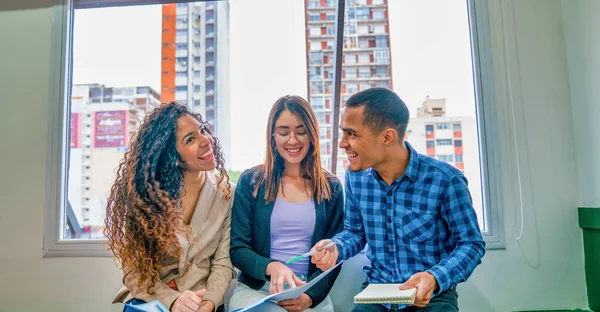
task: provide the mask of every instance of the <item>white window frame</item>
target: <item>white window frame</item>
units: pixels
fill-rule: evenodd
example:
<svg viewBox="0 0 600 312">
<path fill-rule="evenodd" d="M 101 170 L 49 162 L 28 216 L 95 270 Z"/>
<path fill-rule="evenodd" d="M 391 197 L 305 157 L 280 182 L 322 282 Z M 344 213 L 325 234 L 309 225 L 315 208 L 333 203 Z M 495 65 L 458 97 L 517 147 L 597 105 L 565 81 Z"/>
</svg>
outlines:
<svg viewBox="0 0 600 312">
<path fill-rule="evenodd" d="M 77 256 L 100 257 L 113 257 L 105 246 L 105 240 L 62 240 L 64 207 L 67 202 L 67 182 L 66 167 L 68 144 L 67 135 L 68 131 L 66 118 L 70 113 L 70 99 L 67 98 L 71 87 L 72 35 L 72 25 L 74 9 L 125 6 L 144 4 L 159 4 L 179 2 L 193 2 L 193 0 L 53 0 L 51 83 L 51 89 L 49 105 L 49 137 L 50 141 L 47 162 L 46 183 L 45 232 L 43 245 L 44 257 L 68 257 Z M 488 13 L 486 1 L 478 1 L 468 0 L 468 15 L 470 28 L 477 117 L 479 137 L 479 154 L 481 162 L 482 189 L 484 204 L 484 221 L 487 227 L 483 234 L 487 244 L 487 249 L 504 249 L 504 228 L 502 222 L 502 199 L 499 163 L 499 148 L 497 123 L 493 115 L 495 108 L 494 85 L 492 77 L 491 53 L 488 24 Z"/>
<path fill-rule="evenodd" d="M 505 249 L 504 236 L 504 228 L 502 220 L 502 201 L 501 178 L 499 159 L 499 141 L 497 121 L 494 117 L 496 106 L 492 66 L 492 59 L 487 1 L 481 0 L 467 0 L 469 24 L 471 39 L 473 74 L 479 142 L 479 154 L 481 165 L 481 173 L 484 221 L 487 227 L 482 233 L 486 243 L 486 249 Z"/>
</svg>

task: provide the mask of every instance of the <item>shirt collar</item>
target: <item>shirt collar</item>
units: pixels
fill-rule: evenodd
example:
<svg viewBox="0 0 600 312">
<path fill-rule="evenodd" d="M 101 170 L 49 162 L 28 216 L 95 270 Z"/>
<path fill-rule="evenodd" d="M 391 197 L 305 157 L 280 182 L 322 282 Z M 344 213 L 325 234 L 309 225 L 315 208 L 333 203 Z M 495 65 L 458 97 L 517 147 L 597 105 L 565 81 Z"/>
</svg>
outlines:
<svg viewBox="0 0 600 312">
<path fill-rule="evenodd" d="M 409 159 L 407 167 L 403 176 L 399 177 L 396 181 L 399 181 L 405 176 L 413 182 L 417 180 L 418 176 L 419 162 L 419 156 L 415 149 L 407 142 L 405 140 L 404 143 L 409 152 Z M 376 172 L 374 168 L 369 168 L 369 175 L 377 179 L 381 179 L 380 175 Z"/>
</svg>

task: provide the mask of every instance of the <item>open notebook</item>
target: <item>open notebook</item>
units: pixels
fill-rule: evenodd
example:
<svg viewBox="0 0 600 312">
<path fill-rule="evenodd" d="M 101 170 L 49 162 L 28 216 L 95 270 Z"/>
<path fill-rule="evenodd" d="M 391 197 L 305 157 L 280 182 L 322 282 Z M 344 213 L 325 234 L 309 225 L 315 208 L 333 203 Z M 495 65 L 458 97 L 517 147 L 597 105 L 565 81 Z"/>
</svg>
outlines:
<svg viewBox="0 0 600 312">
<path fill-rule="evenodd" d="M 359 304 L 413 304 L 415 299 L 416 292 L 416 288 L 412 288 L 407 290 L 399 290 L 398 287 L 401 284 L 369 284 L 365 289 L 354 297 L 354 303 Z"/>
</svg>

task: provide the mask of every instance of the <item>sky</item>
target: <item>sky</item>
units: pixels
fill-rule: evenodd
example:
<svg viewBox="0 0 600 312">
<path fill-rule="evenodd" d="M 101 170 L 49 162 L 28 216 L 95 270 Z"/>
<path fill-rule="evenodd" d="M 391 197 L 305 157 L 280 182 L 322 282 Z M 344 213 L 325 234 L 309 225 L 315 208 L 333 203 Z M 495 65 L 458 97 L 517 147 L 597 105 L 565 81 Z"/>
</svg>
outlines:
<svg viewBox="0 0 600 312">
<path fill-rule="evenodd" d="M 231 160 L 230 169 L 242 170 L 262 162 L 264 158 L 266 122 L 270 108 L 277 98 L 288 93 L 307 97 L 305 25 L 304 18 L 304 0 L 230 0 L 230 44 Z M 413 115 L 428 95 L 432 98 L 447 98 L 447 116 L 473 116 L 475 111 L 467 9 L 466 0 L 388 0 L 393 88 L 406 103 Z M 111 87 L 148 85 L 160 92 L 161 31 L 162 11 L 160 5 L 77 10 L 74 18 L 73 83 L 99 83 Z"/>
</svg>

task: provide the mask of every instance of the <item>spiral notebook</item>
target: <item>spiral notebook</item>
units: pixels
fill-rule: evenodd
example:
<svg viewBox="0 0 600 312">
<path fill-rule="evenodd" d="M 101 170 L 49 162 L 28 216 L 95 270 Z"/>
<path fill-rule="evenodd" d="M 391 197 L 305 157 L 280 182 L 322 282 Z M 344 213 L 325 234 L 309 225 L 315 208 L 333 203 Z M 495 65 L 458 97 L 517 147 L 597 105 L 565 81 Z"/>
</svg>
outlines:
<svg viewBox="0 0 600 312">
<path fill-rule="evenodd" d="M 365 289 L 354 297 L 354 304 L 413 304 L 415 299 L 416 292 L 416 288 L 406 289 L 408 290 L 399 290 L 398 288 L 400 284 L 369 284 Z"/>
</svg>

